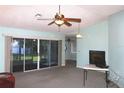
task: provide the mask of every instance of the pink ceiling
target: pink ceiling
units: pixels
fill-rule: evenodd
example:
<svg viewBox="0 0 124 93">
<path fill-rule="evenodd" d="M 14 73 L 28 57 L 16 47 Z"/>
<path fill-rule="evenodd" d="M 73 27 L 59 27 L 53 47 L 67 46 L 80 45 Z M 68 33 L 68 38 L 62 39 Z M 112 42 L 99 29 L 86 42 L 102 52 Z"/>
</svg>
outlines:
<svg viewBox="0 0 124 93">
<path fill-rule="evenodd" d="M 0 8 L 0 26 L 12 27 L 17 28 L 27 29 L 31 30 L 44 31 L 58 31 L 58 26 L 55 25 L 55 24 L 48 26 L 47 24 L 51 22 L 50 20 L 36 20 L 35 14 L 39 13 L 42 15 L 41 18 L 53 18 L 56 13 L 57 11 L 58 13 L 58 6 L 56 5 L 47 5 L 29 6 L 13 6 L 11 5 L 7 6 L 1 5 Z M 124 10 L 124 6 L 120 5 L 85 5 L 62 5 L 61 8 L 61 13 L 65 15 L 65 17 L 80 18 L 82 19 L 81 26 L 83 28 L 101 21 L 106 19 L 111 15 L 120 11 Z M 72 21 L 72 25 L 71 27 L 67 27 L 64 25 L 60 27 L 61 31 L 65 34 L 75 34 L 77 31 L 78 27 L 78 23 L 73 23 Z"/>
</svg>

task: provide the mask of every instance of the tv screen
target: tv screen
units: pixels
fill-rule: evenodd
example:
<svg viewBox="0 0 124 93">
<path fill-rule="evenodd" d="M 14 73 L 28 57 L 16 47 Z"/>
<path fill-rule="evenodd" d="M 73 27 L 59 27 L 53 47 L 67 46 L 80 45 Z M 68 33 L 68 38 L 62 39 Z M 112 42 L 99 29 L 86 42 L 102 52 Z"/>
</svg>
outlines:
<svg viewBox="0 0 124 93">
<path fill-rule="evenodd" d="M 104 68 L 105 66 L 106 68 L 105 55 L 105 51 L 101 51 L 91 50 L 89 52 L 89 62 L 90 64 L 94 64 L 98 67 Z"/>
</svg>

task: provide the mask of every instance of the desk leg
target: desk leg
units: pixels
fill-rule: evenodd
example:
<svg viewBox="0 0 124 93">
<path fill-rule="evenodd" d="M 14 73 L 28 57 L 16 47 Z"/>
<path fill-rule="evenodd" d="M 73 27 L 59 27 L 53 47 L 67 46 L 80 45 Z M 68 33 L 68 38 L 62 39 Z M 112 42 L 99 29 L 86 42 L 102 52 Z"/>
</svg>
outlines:
<svg viewBox="0 0 124 93">
<path fill-rule="evenodd" d="M 105 72 L 106 76 L 106 87 L 108 88 L 109 81 L 108 78 L 108 71 Z"/>
<path fill-rule="evenodd" d="M 85 87 L 85 80 L 87 80 L 87 70 L 84 69 L 84 81 L 83 82 Z"/>
<path fill-rule="evenodd" d="M 89 71 L 85 70 L 86 77 L 85 77 L 87 81 L 87 72 Z"/>
<path fill-rule="evenodd" d="M 84 70 L 84 81 L 83 82 L 85 87 L 85 68 Z"/>
</svg>

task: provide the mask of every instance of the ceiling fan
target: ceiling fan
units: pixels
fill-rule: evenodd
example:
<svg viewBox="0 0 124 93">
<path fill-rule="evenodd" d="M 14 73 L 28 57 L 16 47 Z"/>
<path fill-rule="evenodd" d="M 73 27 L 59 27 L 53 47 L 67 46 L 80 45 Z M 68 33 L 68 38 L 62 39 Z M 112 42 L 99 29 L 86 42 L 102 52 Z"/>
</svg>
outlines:
<svg viewBox="0 0 124 93">
<path fill-rule="evenodd" d="M 63 25 L 64 24 L 69 27 L 70 26 L 71 26 L 73 25 L 69 22 L 75 22 L 80 23 L 81 21 L 81 19 L 79 18 L 65 18 L 65 17 L 62 13 L 61 15 L 60 8 L 60 4 L 59 7 L 59 12 L 55 14 L 55 15 L 53 19 L 36 19 L 39 20 L 54 20 L 47 25 L 50 25 L 55 24 L 59 26 L 59 27 Z M 38 17 L 36 16 L 41 16 L 41 14 L 37 14 L 34 16 Z"/>
</svg>

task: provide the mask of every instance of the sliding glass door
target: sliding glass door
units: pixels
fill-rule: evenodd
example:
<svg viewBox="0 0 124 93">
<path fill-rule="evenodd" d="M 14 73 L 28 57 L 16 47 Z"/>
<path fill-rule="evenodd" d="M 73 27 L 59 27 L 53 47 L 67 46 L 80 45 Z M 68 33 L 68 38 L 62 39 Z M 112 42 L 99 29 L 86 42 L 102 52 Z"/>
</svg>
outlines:
<svg viewBox="0 0 124 93">
<path fill-rule="evenodd" d="M 30 70 L 37 69 L 38 56 L 37 47 L 37 39 L 25 39 L 25 70 Z"/>
<path fill-rule="evenodd" d="M 49 45 L 49 41 L 47 40 L 40 40 L 39 54 L 40 60 L 39 65 L 40 63 L 40 68 L 41 68 L 49 67 L 49 63 L 50 59 L 49 61 L 50 57 L 49 54 L 49 50 L 50 46 Z"/>
<path fill-rule="evenodd" d="M 43 40 L 42 40 L 40 40 L 40 54 L 39 52 L 40 56 L 40 68 L 48 67 L 53 66 L 57 66 L 58 64 L 58 41 Z"/>
<path fill-rule="evenodd" d="M 11 50 L 12 55 L 13 59 L 12 57 L 13 61 L 12 66 L 12 71 L 15 72 L 19 72 L 24 70 L 24 62 L 23 64 L 24 60 L 24 39 L 18 38 L 13 38 L 12 43 L 12 52 Z"/>
<path fill-rule="evenodd" d="M 58 64 L 58 41 L 51 41 L 50 52 L 50 59 L 51 57 L 50 62 L 50 66 L 57 66 Z"/>
<path fill-rule="evenodd" d="M 22 71 L 20 72 L 31 70 L 43 68 L 54 66 L 58 66 L 58 61 L 60 57 L 59 56 L 58 50 L 60 49 L 58 44 L 58 41 L 52 40 L 47 40 L 31 39 L 15 38 L 13 38 L 12 47 L 12 53 L 13 59 L 12 66 L 13 72 L 17 72 Z"/>
</svg>

